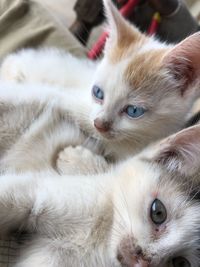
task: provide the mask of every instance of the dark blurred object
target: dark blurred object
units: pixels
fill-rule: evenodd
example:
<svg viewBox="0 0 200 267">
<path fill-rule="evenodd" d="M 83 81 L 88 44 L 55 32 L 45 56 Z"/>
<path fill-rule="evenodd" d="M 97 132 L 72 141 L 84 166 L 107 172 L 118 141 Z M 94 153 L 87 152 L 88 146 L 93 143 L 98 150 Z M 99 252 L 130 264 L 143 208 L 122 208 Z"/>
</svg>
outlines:
<svg viewBox="0 0 200 267">
<path fill-rule="evenodd" d="M 171 14 L 177 9 L 179 5 L 179 1 L 169 0 L 150 0 L 148 1 L 150 6 L 156 10 L 162 15 L 167 16 Z"/>
<path fill-rule="evenodd" d="M 70 28 L 70 30 L 75 36 L 82 44 L 86 45 L 88 39 L 92 29 L 96 26 L 100 25 L 103 21 L 105 17 L 104 14 L 103 8 L 103 4 L 102 0 L 77 0 L 75 6 L 74 5 L 74 10 L 76 14 L 76 19 L 75 21 Z M 128 0 L 112 0 L 117 6 L 119 8 Z"/>
<path fill-rule="evenodd" d="M 182 40 L 191 34 L 195 32 L 200 30 L 197 20 L 193 17 L 184 2 L 180 0 L 148 0 L 137 6 L 133 13 L 132 17 L 130 19 L 141 31 L 146 32 L 149 26 L 152 17 L 155 11 L 159 12 L 161 16 L 161 22 L 158 29 L 157 34 L 158 38 L 163 41 L 166 41 L 170 43 L 176 43 Z"/>
<path fill-rule="evenodd" d="M 74 22 L 70 28 L 71 32 L 75 35 L 80 42 L 85 45 L 87 41 L 91 31 L 94 27 L 102 23 L 104 19 L 103 6 L 102 0 L 77 0 L 77 1 L 74 7 L 75 12 L 77 17 L 75 22 Z"/>
<path fill-rule="evenodd" d="M 199 30 L 199 26 L 195 18 L 193 18 L 185 4 L 180 0 L 140 0 L 139 5 L 133 10 L 132 15 L 128 18 L 132 22 L 144 32 L 148 31 L 149 26 L 151 22 L 153 15 L 157 10 L 161 15 L 162 19 L 158 29 L 157 34 L 160 39 L 171 43 L 178 42 L 182 40 L 189 35 Z M 102 0 L 77 0 L 75 7 L 75 11 L 77 15 L 77 19 L 71 28 L 72 33 L 84 44 L 86 44 L 88 38 L 92 28 L 100 24 L 104 20 Z M 118 7 L 120 7 L 128 1 L 126 0 L 113 0 Z"/>
</svg>

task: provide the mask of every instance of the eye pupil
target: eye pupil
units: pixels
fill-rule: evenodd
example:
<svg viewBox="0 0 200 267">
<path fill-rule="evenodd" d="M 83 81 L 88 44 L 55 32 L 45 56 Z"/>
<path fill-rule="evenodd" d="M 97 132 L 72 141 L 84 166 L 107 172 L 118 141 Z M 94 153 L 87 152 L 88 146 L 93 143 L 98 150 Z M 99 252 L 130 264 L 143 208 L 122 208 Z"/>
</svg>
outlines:
<svg viewBox="0 0 200 267">
<path fill-rule="evenodd" d="M 134 105 L 130 105 L 126 107 L 124 111 L 128 116 L 132 118 L 136 118 L 141 116 L 143 115 L 145 111 L 144 108 L 135 106 Z"/>
<path fill-rule="evenodd" d="M 159 199 L 155 199 L 152 204 L 150 214 L 151 219 L 156 225 L 160 225 L 164 223 L 166 221 L 167 217 L 167 213 L 166 209 L 164 205 Z"/>
<path fill-rule="evenodd" d="M 97 99 L 99 100 L 103 100 L 104 98 L 104 94 L 102 90 L 97 86 L 95 86 L 97 85 L 93 86 L 92 91 L 93 96 Z"/>
</svg>

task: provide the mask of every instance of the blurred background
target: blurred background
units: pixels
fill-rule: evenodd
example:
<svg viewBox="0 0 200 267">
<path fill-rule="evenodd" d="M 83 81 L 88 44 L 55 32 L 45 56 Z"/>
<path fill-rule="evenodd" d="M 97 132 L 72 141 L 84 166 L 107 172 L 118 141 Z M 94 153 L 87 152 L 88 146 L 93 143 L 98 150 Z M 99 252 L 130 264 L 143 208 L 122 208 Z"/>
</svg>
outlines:
<svg viewBox="0 0 200 267">
<path fill-rule="evenodd" d="M 72 27 L 74 22 L 79 18 L 84 5 L 87 10 L 88 2 L 91 6 L 91 12 L 95 10 L 94 5 L 98 9 L 97 3 L 102 0 L 39 0 L 34 0 L 46 7 L 58 21 L 68 28 Z M 170 39 L 166 41 L 174 42 L 178 41 L 184 38 L 189 33 L 197 30 L 195 25 L 191 25 L 193 22 L 184 15 L 185 9 L 179 17 L 171 18 L 161 17 L 161 39 Z M 167 3 L 166 6 L 169 6 L 168 2 L 181 2 L 181 4 L 185 5 L 193 18 L 198 22 L 200 21 L 200 0 L 166 0 L 164 1 L 160 0 L 160 2 Z M 91 47 L 98 38 L 103 28 L 102 25 L 97 27 L 96 26 L 96 20 L 93 26 L 89 25 L 89 29 L 86 29 L 86 31 L 93 32 L 89 36 L 89 42 L 87 38 L 85 42 L 80 38 L 82 42 L 89 48 Z M 151 2 L 147 0 L 148 1 L 141 0 L 141 6 L 139 11 L 137 12 L 135 20 L 137 20 L 138 26 L 141 24 L 150 23 L 148 20 L 148 15 L 151 16 L 151 11 L 147 10 L 145 6 L 145 2 Z M 177 29 L 179 29 L 179 32 L 174 30 L 174 25 L 177 25 Z M 186 33 L 181 34 L 180 31 L 185 31 Z M 89 11 L 84 11 L 86 16 Z M 119 2 L 127 2 L 124 0 L 118 1 Z M 159 2 L 158 0 L 152 2 Z M 133 22 L 135 22 L 133 18 Z M 180 37 L 179 39 L 178 34 Z M 88 18 L 85 19 L 88 20 Z"/>
</svg>

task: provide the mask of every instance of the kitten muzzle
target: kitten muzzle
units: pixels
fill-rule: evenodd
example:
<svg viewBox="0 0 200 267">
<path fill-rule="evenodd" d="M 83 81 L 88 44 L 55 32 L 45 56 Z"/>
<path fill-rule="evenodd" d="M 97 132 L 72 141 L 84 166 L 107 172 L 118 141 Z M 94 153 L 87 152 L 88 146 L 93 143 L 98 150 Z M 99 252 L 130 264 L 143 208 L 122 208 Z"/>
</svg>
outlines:
<svg viewBox="0 0 200 267">
<path fill-rule="evenodd" d="M 107 121 L 103 121 L 98 118 L 94 120 L 94 125 L 97 130 L 101 133 L 106 133 L 110 131 L 111 127 L 111 122 Z"/>
<path fill-rule="evenodd" d="M 117 258 L 120 263 L 121 263 L 122 267 L 150 267 L 151 259 L 148 257 L 146 257 L 141 247 L 137 245 L 136 244 L 134 238 L 128 237 L 129 238 L 124 238 L 121 242 L 118 249 Z"/>
</svg>

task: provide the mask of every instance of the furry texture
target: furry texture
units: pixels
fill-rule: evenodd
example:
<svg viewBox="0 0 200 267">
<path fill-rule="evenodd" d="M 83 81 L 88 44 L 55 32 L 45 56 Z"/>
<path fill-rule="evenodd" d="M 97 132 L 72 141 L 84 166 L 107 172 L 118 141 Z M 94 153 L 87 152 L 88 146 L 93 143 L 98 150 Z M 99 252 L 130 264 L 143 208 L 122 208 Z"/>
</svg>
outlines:
<svg viewBox="0 0 200 267">
<path fill-rule="evenodd" d="M 56 170 L 60 173 L 73 173 L 73 170 L 79 173 L 88 173 L 92 172 L 103 171 L 107 168 L 107 164 L 104 158 L 98 155 L 103 148 L 99 149 L 100 143 L 90 138 L 91 134 L 90 130 L 86 123 L 82 128 L 81 123 L 85 122 L 85 117 L 88 98 L 85 99 L 86 103 L 83 106 L 79 105 L 79 110 L 74 112 L 74 106 L 76 102 L 76 98 L 74 98 L 74 92 L 70 95 L 69 91 L 67 95 L 57 88 L 53 88 L 49 86 L 16 86 L 16 84 L 5 84 L 1 83 L 0 92 L 0 146 L 1 150 L 0 157 L 0 168 L 2 172 L 7 170 L 20 172 L 25 171 L 38 171 L 50 168 Z M 88 155 L 86 161 L 84 161 L 84 155 Z M 74 146 L 74 157 L 71 155 Z M 76 161 L 76 168 L 73 166 Z M 76 147 L 81 145 L 82 147 Z"/>
<path fill-rule="evenodd" d="M 29 242 L 24 244 L 23 252 L 15 267 L 33 267 L 37 266 L 46 267 L 71 267 L 96 267 L 94 266 L 105 267 L 109 266 L 116 267 L 124 266 L 129 267 L 176 267 L 175 260 L 181 260 L 182 264 L 187 260 L 191 267 L 199 267 L 199 244 L 200 205 L 197 192 L 200 185 L 199 171 L 195 171 L 192 176 L 186 172 L 184 176 L 179 170 L 168 173 L 165 165 L 155 160 L 154 156 L 150 157 L 146 151 L 141 154 L 128 160 L 111 171 L 103 175 L 93 176 L 59 176 L 50 172 L 42 173 L 13 175 L 7 174 L 0 177 L 1 182 L 0 195 L 0 235 L 5 236 L 14 230 L 19 234 L 25 231 L 29 238 Z M 159 199 L 165 207 L 167 214 L 165 221 L 160 224 L 155 224 L 150 216 L 153 203 L 155 199 Z M 199 127 L 192 131 L 184 132 L 173 138 L 175 145 L 180 144 L 176 150 L 182 150 L 182 141 L 187 133 L 192 136 Z M 168 140 L 162 143 L 157 151 L 157 155 L 163 155 L 163 151 Z M 200 142 L 192 138 L 188 140 L 190 146 Z M 186 161 L 187 168 L 193 168 L 193 161 Z M 167 153 L 165 161 L 171 161 Z M 177 161 L 183 159 L 177 156 Z"/>
<path fill-rule="evenodd" d="M 69 92 L 73 88 L 75 92 L 76 102 L 74 106 L 74 112 L 79 116 L 79 106 L 83 106 L 85 99 L 89 96 L 92 85 L 97 85 L 104 93 L 104 100 L 100 102 L 94 99 L 88 102 L 89 107 L 82 109 L 81 116 L 84 127 L 91 129 L 91 135 L 100 140 L 105 144 L 107 151 L 115 160 L 122 159 L 141 150 L 149 143 L 175 132 L 184 126 L 193 103 L 198 93 L 199 83 L 197 78 L 199 73 L 198 55 L 200 40 L 198 33 L 190 37 L 174 47 L 159 42 L 142 34 L 138 30 L 123 19 L 110 1 L 105 0 L 104 4 L 110 27 L 109 28 L 110 36 L 105 47 L 105 55 L 102 61 L 98 63 L 90 63 L 85 60 L 78 60 L 70 55 L 54 49 L 38 50 L 24 50 L 9 56 L 1 65 L 1 79 L 22 83 L 26 82 L 37 83 L 43 83 L 60 86 Z M 125 111 L 128 104 L 146 109 L 144 115 L 136 119 L 128 117 Z M 109 131 L 101 132 L 93 126 L 96 119 L 101 125 L 110 124 Z"/>
</svg>

